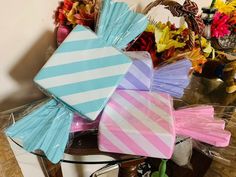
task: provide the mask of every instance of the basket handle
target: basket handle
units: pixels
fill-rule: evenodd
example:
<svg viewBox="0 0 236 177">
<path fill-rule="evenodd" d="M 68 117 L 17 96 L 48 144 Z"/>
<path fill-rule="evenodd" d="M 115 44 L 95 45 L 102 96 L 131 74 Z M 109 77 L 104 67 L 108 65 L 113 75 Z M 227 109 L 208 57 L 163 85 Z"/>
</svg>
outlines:
<svg viewBox="0 0 236 177">
<path fill-rule="evenodd" d="M 195 45 L 195 31 L 199 36 L 199 41 L 201 50 L 202 50 L 201 43 L 201 38 L 200 29 L 201 29 L 201 31 L 204 27 L 203 21 L 201 24 L 200 22 L 202 21 L 199 17 L 195 16 L 197 13 L 198 9 L 196 3 L 195 3 L 190 0 L 186 0 L 184 4 L 185 5 L 182 5 L 175 1 L 171 0 L 155 0 L 147 5 L 143 11 L 144 14 L 146 14 L 153 8 L 159 5 L 163 5 L 172 12 L 173 16 L 177 16 L 178 17 L 182 16 L 185 17 L 185 21 L 186 21 L 190 30 L 188 46 L 191 49 L 193 49 Z M 193 12 L 192 14 L 189 10 L 189 9 L 194 11 Z M 201 27 L 199 26 L 203 27 L 203 28 L 199 28 Z M 175 9 L 176 7 L 176 11 Z"/>
<path fill-rule="evenodd" d="M 142 13 L 146 15 L 151 9 L 161 4 L 162 4 L 163 1 L 166 1 L 164 0 L 155 0 L 155 1 L 150 3 L 146 6 L 142 12 Z"/>
</svg>

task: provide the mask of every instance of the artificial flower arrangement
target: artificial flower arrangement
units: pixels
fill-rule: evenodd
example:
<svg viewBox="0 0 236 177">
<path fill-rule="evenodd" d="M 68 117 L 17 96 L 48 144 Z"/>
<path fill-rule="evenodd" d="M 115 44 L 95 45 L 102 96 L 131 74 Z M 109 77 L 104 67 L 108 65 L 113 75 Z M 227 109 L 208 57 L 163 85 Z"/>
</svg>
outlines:
<svg viewBox="0 0 236 177">
<path fill-rule="evenodd" d="M 227 93 L 232 93 L 236 91 L 235 72 L 236 74 L 235 61 L 236 59 L 234 50 L 236 46 L 236 39 L 235 41 L 236 33 L 236 0 L 228 1 L 224 2 L 223 0 L 213 0 L 211 4 L 210 8 L 205 8 L 209 10 L 208 16 L 204 17 L 208 20 L 206 22 L 210 27 L 210 34 L 208 38 L 211 41 L 212 45 L 215 49 L 213 49 L 213 54 L 211 58 L 208 58 L 207 62 L 203 66 L 203 71 L 201 76 L 206 77 L 210 79 L 214 79 L 219 78 L 224 81 Z M 213 15 L 211 18 L 211 11 Z M 231 53 L 225 53 L 225 51 L 229 52 Z"/>
<path fill-rule="evenodd" d="M 57 33 L 57 41 L 59 45 L 77 24 L 85 26 L 88 26 L 90 29 L 95 30 L 95 23 L 97 18 L 96 1 L 94 0 L 63 0 L 65 1 L 61 2 L 55 13 L 55 24 L 56 24 L 58 28 Z"/>
<path fill-rule="evenodd" d="M 88 0 L 84 0 L 80 1 L 81 0 L 76 1 L 70 0 L 64 0 L 64 1 L 60 3 L 60 5 L 57 10 L 55 16 L 55 20 L 56 24 L 63 25 L 65 25 L 71 29 L 77 24 L 88 26 L 93 29 L 94 27 L 96 15 L 97 13 L 95 9 L 95 1 Z"/>
<path fill-rule="evenodd" d="M 216 0 L 214 4 L 214 6 L 217 10 L 217 11 L 214 16 L 213 19 L 211 27 L 211 36 L 217 38 L 218 38 L 230 35 L 230 34 L 234 34 L 236 31 L 236 0 L 231 1 L 229 2 L 225 2 L 222 0 Z"/>
<path fill-rule="evenodd" d="M 177 29 L 173 23 L 172 25 L 169 21 L 165 24 L 160 22 L 156 24 L 149 24 L 146 30 L 141 35 L 131 46 L 132 47 L 128 47 L 128 50 L 133 51 L 143 51 L 141 50 L 148 51 L 151 55 L 155 66 L 173 57 L 177 49 L 182 49 L 186 47 L 186 44 L 188 40 L 189 29 L 183 26 L 183 27 Z"/>
<path fill-rule="evenodd" d="M 196 73 L 201 73 L 203 64 L 206 62 L 208 57 L 214 57 L 214 50 L 210 42 L 203 37 L 201 37 L 201 46 L 203 50 L 201 52 L 200 43 L 197 34 L 194 38 L 194 46 L 195 46 L 192 50 L 189 45 L 190 40 L 189 37 L 190 30 L 184 25 L 179 28 L 175 27 L 175 25 L 170 23 L 171 22 L 163 23 L 160 22 L 156 24 L 149 24 L 147 28 L 141 35 L 132 45 L 131 47 L 128 47 L 128 50 L 133 51 L 143 51 L 141 50 L 147 51 L 151 54 L 154 65 L 156 67 L 171 60 L 175 58 L 183 57 L 184 56 L 188 58 L 192 61 L 193 68 Z"/>
</svg>

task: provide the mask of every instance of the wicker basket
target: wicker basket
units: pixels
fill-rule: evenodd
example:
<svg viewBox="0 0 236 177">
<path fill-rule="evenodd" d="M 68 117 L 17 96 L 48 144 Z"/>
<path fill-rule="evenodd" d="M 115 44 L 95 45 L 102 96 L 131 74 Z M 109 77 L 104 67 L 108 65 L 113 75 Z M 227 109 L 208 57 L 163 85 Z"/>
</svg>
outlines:
<svg viewBox="0 0 236 177">
<path fill-rule="evenodd" d="M 170 9 L 173 4 L 169 3 L 170 2 L 173 0 L 154 0 L 154 1 L 148 4 L 142 12 L 144 14 L 148 14 L 149 11 L 153 8 L 159 5 L 164 5 L 166 7 L 170 7 Z M 191 30 L 190 29 L 189 38 L 189 42 L 188 47 L 191 49 L 193 49 L 195 44 L 195 32 Z M 199 38 L 200 40 L 200 37 Z"/>
</svg>

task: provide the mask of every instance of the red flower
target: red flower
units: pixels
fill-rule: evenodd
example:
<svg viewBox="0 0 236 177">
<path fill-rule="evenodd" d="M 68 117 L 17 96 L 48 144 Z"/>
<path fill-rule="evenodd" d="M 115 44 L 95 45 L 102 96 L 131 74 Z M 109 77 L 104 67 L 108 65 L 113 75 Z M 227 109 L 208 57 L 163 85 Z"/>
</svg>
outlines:
<svg viewBox="0 0 236 177">
<path fill-rule="evenodd" d="M 223 37 L 230 34 L 229 26 L 230 28 L 229 22 L 228 22 L 230 17 L 228 15 L 218 12 L 214 15 L 213 21 L 211 27 L 211 32 L 212 37 L 217 37 L 215 38 Z"/>
<path fill-rule="evenodd" d="M 189 30 L 190 29 L 186 28 L 182 31 L 182 34 L 181 32 L 182 37 L 186 39 L 189 35 Z"/>
<path fill-rule="evenodd" d="M 145 31 L 132 43 L 128 46 L 128 51 L 148 51 L 150 54 L 152 58 L 155 67 L 158 62 L 158 59 L 156 55 L 156 49 L 155 38 L 154 33 Z"/>
<path fill-rule="evenodd" d="M 231 15 L 231 16 L 228 22 L 229 22 L 230 25 L 233 32 L 236 33 L 236 9 Z"/>
<path fill-rule="evenodd" d="M 162 52 L 161 56 L 162 62 L 169 59 L 174 56 L 176 50 L 174 46 L 168 49 L 163 52 Z"/>
<path fill-rule="evenodd" d="M 72 29 L 76 24 L 80 24 L 81 25 L 90 27 L 93 31 L 95 28 L 95 19 L 97 16 L 97 12 L 95 9 L 95 5 L 94 1 L 90 0 L 64 0 L 64 1 L 60 3 L 60 5 L 55 13 L 55 22 L 58 26 L 59 25 L 67 26 Z"/>
<path fill-rule="evenodd" d="M 90 27 L 93 31 L 95 27 L 95 12 L 91 13 L 86 12 L 86 10 L 80 9 L 79 8 L 79 13 L 75 14 L 74 16 L 76 19 L 76 23 L 81 25 Z"/>
<path fill-rule="evenodd" d="M 67 19 L 65 13 L 66 12 L 70 11 L 73 5 L 73 2 L 70 0 L 64 0 L 64 2 L 61 2 L 55 14 L 55 23 L 57 24 L 66 25 L 67 21 Z"/>
<path fill-rule="evenodd" d="M 63 10 L 68 11 L 70 11 L 72 8 L 74 2 L 73 2 L 70 0 L 64 0 L 64 3 Z"/>
<path fill-rule="evenodd" d="M 170 24 L 170 29 L 172 30 L 176 30 L 177 29 L 175 25 L 176 24 Z"/>
</svg>

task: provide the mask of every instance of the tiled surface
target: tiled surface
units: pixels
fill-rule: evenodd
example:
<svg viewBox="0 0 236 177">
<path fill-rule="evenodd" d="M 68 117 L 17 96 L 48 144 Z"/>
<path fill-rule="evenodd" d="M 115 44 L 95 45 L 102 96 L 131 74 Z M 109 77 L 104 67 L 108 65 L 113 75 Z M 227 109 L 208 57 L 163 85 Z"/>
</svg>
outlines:
<svg viewBox="0 0 236 177">
<path fill-rule="evenodd" d="M 13 153 L 7 140 L 3 134 L 1 132 L 0 135 L 0 177 L 23 177 L 23 176 L 17 162 Z"/>
</svg>

